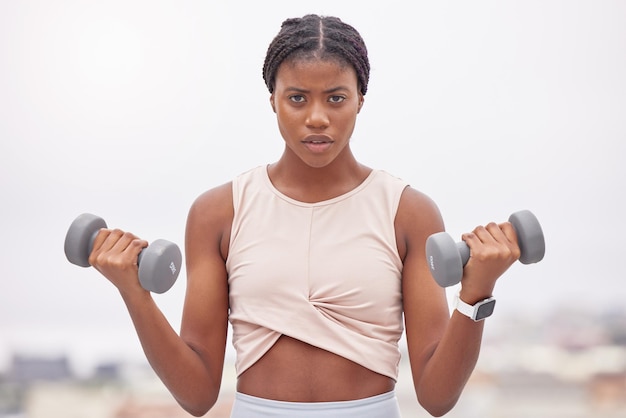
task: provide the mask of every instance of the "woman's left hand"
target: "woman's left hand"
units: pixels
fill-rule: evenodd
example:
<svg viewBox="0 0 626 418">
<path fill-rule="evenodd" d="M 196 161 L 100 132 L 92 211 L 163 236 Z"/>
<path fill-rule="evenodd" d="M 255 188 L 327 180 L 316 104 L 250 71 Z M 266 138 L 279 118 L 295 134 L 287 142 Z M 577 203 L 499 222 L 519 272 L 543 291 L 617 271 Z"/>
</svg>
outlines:
<svg viewBox="0 0 626 418">
<path fill-rule="evenodd" d="M 484 226 L 478 226 L 470 233 L 463 234 L 462 239 L 468 246 L 470 250 L 470 257 L 464 268 L 461 283 L 461 300 L 471 304 L 491 296 L 497 279 L 520 257 L 520 251 L 515 230 L 509 222 L 498 224 L 492 222 Z"/>
</svg>

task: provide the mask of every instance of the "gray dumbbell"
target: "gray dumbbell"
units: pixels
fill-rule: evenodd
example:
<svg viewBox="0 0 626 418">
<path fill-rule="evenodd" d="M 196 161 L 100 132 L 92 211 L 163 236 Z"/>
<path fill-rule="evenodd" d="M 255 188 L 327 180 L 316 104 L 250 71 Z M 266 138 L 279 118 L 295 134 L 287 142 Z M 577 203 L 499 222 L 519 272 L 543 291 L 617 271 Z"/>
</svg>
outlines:
<svg viewBox="0 0 626 418">
<path fill-rule="evenodd" d="M 456 243 L 445 231 L 429 236 L 426 243 L 426 256 L 431 273 L 439 285 L 443 287 L 451 286 L 460 282 L 463 274 L 463 268 L 468 261 L 470 256 L 469 246 L 463 241 Z M 523 210 L 514 213 L 509 217 L 509 221 L 513 226 L 516 232 L 521 253 L 519 261 L 525 264 L 537 263 L 543 259 L 545 252 L 545 241 L 541 226 L 534 214 L 527 210 Z"/>
<path fill-rule="evenodd" d="M 141 251 L 138 257 L 139 280 L 143 288 L 154 293 L 163 293 L 170 289 L 175 282 L 181 269 L 182 255 L 178 246 L 171 242 L 160 239 L 154 241 L 146 248 Z M 89 257 L 93 248 L 94 241 L 100 229 L 108 227 L 103 219 L 95 215 L 86 213 L 77 217 L 70 226 L 66 235 L 64 248 L 67 259 L 73 264 L 83 267 L 89 267 Z"/>
</svg>

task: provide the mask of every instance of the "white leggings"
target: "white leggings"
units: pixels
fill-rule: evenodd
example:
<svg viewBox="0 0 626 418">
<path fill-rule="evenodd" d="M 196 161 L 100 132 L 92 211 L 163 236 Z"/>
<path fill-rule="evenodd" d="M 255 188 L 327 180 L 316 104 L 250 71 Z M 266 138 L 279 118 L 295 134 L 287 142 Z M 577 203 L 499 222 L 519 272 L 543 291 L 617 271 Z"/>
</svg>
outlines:
<svg viewBox="0 0 626 418">
<path fill-rule="evenodd" d="M 231 418 L 263 418 L 268 417 L 311 418 L 397 418 L 401 417 L 395 391 L 359 400 L 330 402 L 290 402 L 270 400 L 239 393 L 235 393 L 235 399 L 232 409 Z"/>
</svg>

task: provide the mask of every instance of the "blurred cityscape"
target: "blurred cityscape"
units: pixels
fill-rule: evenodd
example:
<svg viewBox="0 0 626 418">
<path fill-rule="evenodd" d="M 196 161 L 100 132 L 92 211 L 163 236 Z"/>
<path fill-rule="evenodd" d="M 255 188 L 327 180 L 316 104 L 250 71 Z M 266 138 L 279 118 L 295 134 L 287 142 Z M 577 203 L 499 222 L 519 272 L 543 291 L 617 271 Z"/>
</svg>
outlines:
<svg viewBox="0 0 626 418">
<path fill-rule="evenodd" d="M 458 404 L 446 417 L 455 418 L 588 418 L 593 417 L 626 418 L 626 309 L 592 313 L 575 310 L 562 310 L 540 318 L 508 318 L 488 325 L 479 363 Z M 51 356 L 13 353 L 6 370 L 0 371 L 0 418 L 167 418 L 190 417 L 176 403 L 146 363 L 136 364 L 109 362 L 97 365 L 88 377 L 79 376 L 73 371 L 71 359 L 65 356 Z M 396 390 L 404 418 L 429 417 L 417 404 L 411 380 L 406 352 Z M 235 384 L 234 367 L 227 362 L 220 398 L 215 407 L 205 416 L 211 418 L 229 418 Z"/>
</svg>

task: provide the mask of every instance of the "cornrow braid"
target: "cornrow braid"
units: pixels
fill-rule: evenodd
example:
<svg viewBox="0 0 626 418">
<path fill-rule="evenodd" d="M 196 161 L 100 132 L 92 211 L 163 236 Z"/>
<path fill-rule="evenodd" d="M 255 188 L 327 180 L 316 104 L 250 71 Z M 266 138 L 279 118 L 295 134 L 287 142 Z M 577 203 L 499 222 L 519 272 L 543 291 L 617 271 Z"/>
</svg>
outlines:
<svg viewBox="0 0 626 418">
<path fill-rule="evenodd" d="M 310 14 L 300 18 L 291 18 L 284 21 L 279 32 L 269 45 L 263 67 L 263 78 L 270 93 L 274 92 L 276 74 L 281 63 L 288 59 L 313 58 L 328 59 L 326 58 L 338 59 L 347 64 L 351 65 L 355 69 L 360 90 L 363 95 L 366 93 L 369 79 L 370 67 L 366 45 L 357 30 L 336 17 L 314 15 Z"/>
</svg>

